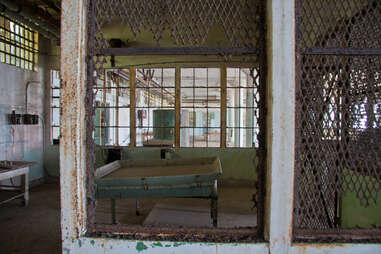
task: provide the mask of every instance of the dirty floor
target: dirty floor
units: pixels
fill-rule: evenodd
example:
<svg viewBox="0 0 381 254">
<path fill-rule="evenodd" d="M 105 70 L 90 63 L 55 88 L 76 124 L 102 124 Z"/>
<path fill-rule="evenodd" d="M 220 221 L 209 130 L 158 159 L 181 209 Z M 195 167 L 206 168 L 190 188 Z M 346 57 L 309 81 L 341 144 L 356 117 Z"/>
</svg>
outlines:
<svg viewBox="0 0 381 254">
<path fill-rule="evenodd" d="M 60 253 L 60 206 L 59 188 L 58 184 L 46 184 L 31 189 L 30 198 L 30 203 L 28 207 L 22 207 L 20 199 L 0 206 L 0 254 L 53 254 Z M 123 200 L 117 202 L 117 218 L 119 223 L 128 224 L 143 224 L 154 207 L 170 206 L 193 207 L 208 209 L 210 202 L 209 200 L 195 199 L 147 199 L 141 200 L 141 216 L 135 216 L 135 199 Z M 247 215 L 255 215 L 255 211 L 251 209 L 252 204 L 251 197 L 253 190 L 247 187 L 239 187 L 225 187 L 219 188 L 219 201 L 218 205 L 220 213 Z M 96 218 L 97 222 L 106 223 L 110 223 L 110 205 L 108 200 L 99 200 L 96 212 Z M 0 199 L 4 198 L 4 192 L 0 192 Z"/>
</svg>

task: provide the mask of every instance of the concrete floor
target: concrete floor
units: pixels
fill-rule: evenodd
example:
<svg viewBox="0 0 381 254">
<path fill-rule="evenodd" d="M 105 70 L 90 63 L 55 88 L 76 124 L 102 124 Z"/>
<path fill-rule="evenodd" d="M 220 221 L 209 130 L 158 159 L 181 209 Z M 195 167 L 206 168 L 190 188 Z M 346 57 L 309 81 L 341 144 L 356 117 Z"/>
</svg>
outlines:
<svg viewBox="0 0 381 254">
<path fill-rule="evenodd" d="M 193 198 L 148 198 L 140 200 L 140 216 L 136 216 L 135 211 L 135 199 L 122 199 L 116 201 L 116 215 L 117 223 L 132 225 L 143 225 L 145 220 L 155 206 L 180 206 L 185 209 L 192 210 L 192 208 L 210 209 L 210 200 Z M 218 211 L 219 215 L 226 214 L 235 215 L 256 215 L 256 211 L 251 209 L 253 205 L 252 199 L 253 189 L 246 187 L 233 186 L 229 187 L 219 187 L 218 190 L 219 195 L 218 206 Z M 102 199 L 97 201 L 96 216 L 96 222 L 101 223 L 111 223 L 110 200 L 106 199 Z M 188 216 L 185 212 L 183 218 L 176 218 L 173 224 L 174 227 L 181 225 L 181 220 L 186 221 Z M 230 225 L 222 221 L 226 216 L 218 217 L 222 225 Z M 194 227 L 205 227 L 197 223 Z M 244 226 L 253 226 L 253 223 L 249 223 Z M 246 223 L 244 221 L 238 224 L 241 225 Z M 189 226 L 189 224 L 184 223 L 184 226 Z M 166 223 L 167 226 L 173 226 L 167 223 Z M 205 224 L 208 228 L 210 225 Z"/>
<path fill-rule="evenodd" d="M 20 254 L 41 254 L 46 253 L 53 254 L 60 253 L 60 222 L 59 218 L 60 214 L 60 205 L 59 188 L 58 184 L 46 184 L 32 189 L 30 194 L 31 198 L 29 207 L 22 207 L 20 199 L 0 206 L 0 254 L 11 254 L 15 253 Z M 200 207 L 209 208 L 210 201 L 199 199 L 145 199 L 141 200 L 141 215 L 136 217 L 134 207 L 135 203 L 134 199 L 123 200 L 117 202 L 117 218 L 120 223 L 127 224 L 142 224 L 155 206 L 159 204 L 170 205 Z M 252 203 L 251 201 L 252 189 L 245 187 L 225 187 L 219 188 L 219 212 L 246 215 L 255 215 L 255 211 L 251 210 Z M 110 223 L 110 212 L 108 200 L 99 200 L 96 212 L 96 218 L 97 222 Z M 0 192 L 0 199 L 4 198 L 4 192 Z"/>
<path fill-rule="evenodd" d="M 20 199 L 1 205 L 0 209 L 0 254 L 11 254 L 15 253 L 20 254 L 41 254 L 46 253 L 52 254 L 61 253 L 60 240 L 60 209 L 59 184 L 46 184 L 32 189 L 30 195 L 30 203 L 28 207 L 22 207 Z M 0 199 L 5 195 L 1 192 Z"/>
</svg>

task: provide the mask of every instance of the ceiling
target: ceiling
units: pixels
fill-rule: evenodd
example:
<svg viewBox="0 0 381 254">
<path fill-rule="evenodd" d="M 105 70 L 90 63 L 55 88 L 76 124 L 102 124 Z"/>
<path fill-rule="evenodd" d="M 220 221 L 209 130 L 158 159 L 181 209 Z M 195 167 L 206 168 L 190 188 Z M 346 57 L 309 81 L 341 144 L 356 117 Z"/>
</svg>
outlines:
<svg viewBox="0 0 381 254">
<path fill-rule="evenodd" d="M 60 0 L 0 0 L 0 12 L 4 14 L 9 17 L 9 18 L 22 23 L 39 32 L 39 34 L 47 38 L 52 39 L 58 39 L 60 35 L 60 12 L 61 14 Z"/>
</svg>

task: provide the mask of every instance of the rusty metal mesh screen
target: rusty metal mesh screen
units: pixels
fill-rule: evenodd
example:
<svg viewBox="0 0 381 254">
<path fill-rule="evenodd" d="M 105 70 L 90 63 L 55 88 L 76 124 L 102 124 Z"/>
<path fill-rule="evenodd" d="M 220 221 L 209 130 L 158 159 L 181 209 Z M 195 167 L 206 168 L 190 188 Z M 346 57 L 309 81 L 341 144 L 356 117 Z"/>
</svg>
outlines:
<svg viewBox="0 0 381 254">
<path fill-rule="evenodd" d="M 223 53 L 223 48 L 260 49 L 263 44 L 264 1 L 256 0 L 232 0 L 228 1 L 222 0 L 142 0 L 138 1 L 132 0 L 91 0 L 90 15 L 91 15 L 90 26 L 93 42 L 91 46 L 92 53 L 95 57 L 95 68 L 101 68 L 107 62 L 107 58 L 101 54 L 101 49 L 110 48 L 110 39 L 105 31 L 105 27 L 124 25 L 124 29 L 120 29 L 122 33 L 127 31 L 130 42 L 136 41 L 139 36 L 145 36 L 149 34 L 148 40 L 156 42 L 156 46 L 160 48 L 162 41 L 166 45 L 175 45 L 172 47 L 213 47 L 221 49 L 221 54 L 227 62 L 231 59 Z"/>
<path fill-rule="evenodd" d="M 105 55 L 105 49 L 119 48 L 112 45 L 110 38 L 122 38 L 127 45 L 123 45 L 121 49 L 128 49 L 133 42 L 145 40 L 140 49 L 146 47 L 155 55 L 163 55 L 161 50 L 191 48 L 196 55 L 202 55 L 206 52 L 211 52 L 221 59 L 217 63 L 227 63 L 232 62 L 233 55 L 238 56 L 241 62 L 248 63 L 258 71 L 255 77 L 255 81 L 261 84 L 258 89 L 259 96 L 256 96 L 259 112 L 255 111 L 255 118 L 259 124 L 257 153 L 258 157 L 257 163 L 258 178 L 256 192 L 253 196 L 253 200 L 257 213 L 258 222 L 257 227 L 257 235 L 262 238 L 264 225 L 264 187 L 265 149 L 265 95 L 266 91 L 265 78 L 266 67 L 265 60 L 264 12 L 265 1 L 260 0 L 124 0 L 88 0 L 88 6 L 87 27 L 88 31 L 88 46 L 87 63 L 88 71 L 87 104 L 92 105 L 93 97 L 92 90 L 96 77 L 110 61 L 110 55 Z M 90 223 L 94 223 L 94 184 L 88 184 L 88 194 L 89 202 L 88 215 Z M 95 110 L 89 105 L 87 115 L 88 129 L 94 129 L 92 116 Z M 90 132 L 88 132 L 88 150 L 92 151 L 94 144 Z M 89 167 L 88 182 L 93 183 L 91 173 L 93 169 Z M 87 159 L 90 166 L 94 156 L 92 153 Z M 121 34 L 116 34 L 111 31 L 117 26 Z M 146 55 L 143 50 L 138 54 Z"/>
<path fill-rule="evenodd" d="M 329 229 L 340 228 L 342 217 L 347 216 L 341 208 L 342 199 L 349 193 L 353 193 L 362 207 L 376 204 L 381 191 L 381 75 L 381 56 L 379 52 L 381 40 L 381 1 L 354 1 L 348 0 L 320 1 L 299 0 L 297 6 L 297 69 L 296 120 L 296 160 L 294 218 L 294 227 L 301 229 Z"/>
<path fill-rule="evenodd" d="M 301 47 L 336 48 L 381 48 L 380 34 L 381 32 L 381 18 L 380 14 L 381 8 L 381 2 L 377 0 L 318 0 L 310 1 L 300 0 L 298 8 L 299 20 L 299 27 L 301 34 L 299 45 Z"/>
</svg>

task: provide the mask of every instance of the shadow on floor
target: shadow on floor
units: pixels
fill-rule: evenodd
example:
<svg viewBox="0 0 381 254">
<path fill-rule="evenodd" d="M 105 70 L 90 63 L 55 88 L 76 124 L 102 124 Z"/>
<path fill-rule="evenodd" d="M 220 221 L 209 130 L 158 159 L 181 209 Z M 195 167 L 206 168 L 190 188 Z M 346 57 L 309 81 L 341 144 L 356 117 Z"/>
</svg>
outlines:
<svg viewBox="0 0 381 254">
<path fill-rule="evenodd" d="M 30 203 L 28 207 L 21 207 L 21 200 L 15 200 L 0 206 L 0 254 L 9 254 L 13 253 L 22 254 L 52 254 L 61 253 L 60 226 L 60 207 L 59 184 L 44 184 L 44 185 L 31 189 L 30 196 Z M 4 193 L 0 191 L 0 199 L 3 199 Z"/>
</svg>

